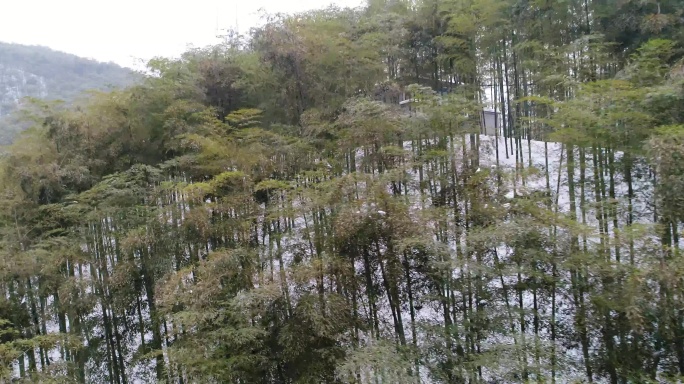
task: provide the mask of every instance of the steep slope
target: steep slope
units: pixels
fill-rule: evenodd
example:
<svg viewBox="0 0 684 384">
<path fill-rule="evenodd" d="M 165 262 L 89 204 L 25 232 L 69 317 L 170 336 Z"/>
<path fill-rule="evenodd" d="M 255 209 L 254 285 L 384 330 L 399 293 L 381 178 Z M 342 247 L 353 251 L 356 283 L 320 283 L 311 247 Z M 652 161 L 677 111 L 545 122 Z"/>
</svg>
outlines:
<svg viewBox="0 0 684 384">
<path fill-rule="evenodd" d="M 0 144 L 7 144 L 20 128 L 7 117 L 17 108 L 22 98 L 31 97 L 50 99 L 72 100 L 82 92 L 91 89 L 104 89 L 129 85 L 136 81 L 138 75 L 133 71 L 119 66 L 113 63 L 103 63 L 56 51 L 46 47 L 38 46 L 27 46 L 0 42 Z"/>
</svg>

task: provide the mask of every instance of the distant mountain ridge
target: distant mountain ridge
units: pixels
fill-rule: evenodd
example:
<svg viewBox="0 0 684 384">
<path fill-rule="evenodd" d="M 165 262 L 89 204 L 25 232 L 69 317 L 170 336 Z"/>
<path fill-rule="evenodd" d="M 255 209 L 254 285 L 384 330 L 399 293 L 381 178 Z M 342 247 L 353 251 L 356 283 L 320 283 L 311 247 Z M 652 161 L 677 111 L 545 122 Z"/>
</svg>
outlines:
<svg viewBox="0 0 684 384">
<path fill-rule="evenodd" d="M 113 63 L 105 63 L 54 50 L 43 46 L 31 46 L 0 42 L 0 144 L 7 144 L 19 128 L 13 125 L 7 118 L 18 106 L 21 100 L 26 97 L 32 97 L 46 99 L 60 99 L 68 102 L 75 98 L 84 91 L 93 89 L 105 90 L 111 87 L 123 87 L 133 84 L 140 78 L 139 74 L 132 70 Z"/>
</svg>

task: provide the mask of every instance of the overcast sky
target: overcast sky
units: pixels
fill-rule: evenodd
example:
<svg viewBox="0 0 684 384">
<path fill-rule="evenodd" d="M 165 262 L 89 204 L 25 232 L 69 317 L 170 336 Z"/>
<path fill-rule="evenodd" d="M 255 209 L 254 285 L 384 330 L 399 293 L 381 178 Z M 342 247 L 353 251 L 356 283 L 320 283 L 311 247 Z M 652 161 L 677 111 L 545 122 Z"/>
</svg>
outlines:
<svg viewBox="0 0 684 384">
<path fill-rule="evenodd" d="M 102 61 L 112 61 L 125 66 L 136 66 L 136 59 L 148 59 L 155 56 L 178 56 L 188 45 L 203 46 L 216 42 L 217 24 L 220 29 L 234 26 L 237 18 L 240 30 L 245 31 L 259 22 L 258 9 L 265 9 L 268 13 L 285 12 L 296 12 L 310 9 L 323 8 L 332 3 L 342 6 L 356 6 L 362 4 L 363 0 L 140 0 L 99 1 L 94 0 L 0 0 L 3 4 L 0 13 L 0 41 L 34 45 L 43 45 L 58 50 Z"/>
</svg>

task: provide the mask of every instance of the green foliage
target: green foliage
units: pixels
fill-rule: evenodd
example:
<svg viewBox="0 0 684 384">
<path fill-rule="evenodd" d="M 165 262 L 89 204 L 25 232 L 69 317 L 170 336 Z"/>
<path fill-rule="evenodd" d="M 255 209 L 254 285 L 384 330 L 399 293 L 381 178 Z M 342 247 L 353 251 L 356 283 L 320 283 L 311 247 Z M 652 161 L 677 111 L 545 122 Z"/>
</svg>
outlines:
<svg viewBox="0 0 684 384">
<path fill-rule="evenodd" d="M 355 384 L 369 384 L 378 381 L 382 383 L 406 383 L 415 381 L 411 373 L 411 359 L 396 348 L 391 341 L 383 340 L 378 340 L 367 346 L 351 352 L 344 362 L 338 369 L 338 374 L 344 383 Z"/>
<path fill-rule="evenodd" d="M 329 9 L 271 17 L 247 37 L 230 34 L 222 45 L 189 51 L 177 59 L 156 58 L 149 63 L 150 75 L 126 89 L 91 92 L 76 105 L 33 99 L 20 114 L 29 128 L 0 157 L 0 381 L 129 383 L 133 382 L 333 384 L 390 383 L 675 382 L 684 372 L 681 228 L 684 218 L 684 127 L 678 0 L 656 2 L 457 0 L 373 0 L 360 9 Z"/>
<path fill-rule="evenodd" d="M 261 111 L 257 109 L 240 109 L 226 116 L 226 119 L 231 126 L 238 128 L 247 128 L 259 126 L 261 117 Z"/>
<path fill-rule="evenodd" d="M 684 136 L 684 126 L 680 125 L 672 126 L 659 127 L 656 133 L 648 143 L 650 157 L 659 178 L 657 191 L 661 206 L 669 207 L 667 211 L 662 213 L 666 218 L 678 222 L 684 220 L 684 200 L 680 192 L 684 186 Z"/>
</svg>

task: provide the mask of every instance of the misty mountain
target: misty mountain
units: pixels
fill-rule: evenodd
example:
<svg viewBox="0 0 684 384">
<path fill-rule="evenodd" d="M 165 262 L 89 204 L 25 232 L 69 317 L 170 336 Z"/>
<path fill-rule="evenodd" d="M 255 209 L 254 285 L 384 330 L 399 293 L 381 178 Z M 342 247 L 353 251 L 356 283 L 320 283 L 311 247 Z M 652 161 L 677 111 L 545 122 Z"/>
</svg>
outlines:
<svg viewBox="0 0 684 384">
<path fill-rule="evenodd" d="M 136 72 L 113 63 L 104 63 L 53 50 L 48 47 L 13 44 L 0 42 L 0 144 L 7 144 L 21 127 L 10 119 L 11 113 L 17 109 L 21 100 L 27 97 L 46 99 L 71 101 L 84 91 L 93 89 L 102 90 L 130 85 L 140 77 Z"/>
</svg>

